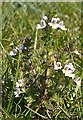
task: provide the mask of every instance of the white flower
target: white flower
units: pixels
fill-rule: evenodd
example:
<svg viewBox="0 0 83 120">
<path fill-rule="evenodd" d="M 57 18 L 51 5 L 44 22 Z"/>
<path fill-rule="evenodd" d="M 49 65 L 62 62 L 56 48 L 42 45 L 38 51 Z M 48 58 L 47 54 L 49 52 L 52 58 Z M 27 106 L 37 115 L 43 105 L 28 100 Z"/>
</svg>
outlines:
<svg viewBox="0 0 83 120">
<path fill-rule="evenodd" d="M 48 20 L 48 17 L 47 16 L 43 16 L 44 21 L 45 20 Z"/>
<path fill-rule="evenodd" d="M 19 79 L 16 83 L 16 87 L 22 87 L 23 86 L 23 82 L 22 79 Z"/>
<path fill-rule="evenodd" d="M 67 30 L 63 24 L 63 21 L 60 21 L 60 18 L 52 18 L 51 22 L 47 24 L 50 26 L 54 29 L 58 29 L 59 28 L 63 30 Z"/>
<path fill-rule="evenodd" d="M 70 64 L 65 65 L 63 70 L 61 71 L 66 75 L 64 76 L 68 76 L 72 78 L 73 80 L 75 78 L 75 74 L 72 73 L 76 70 L 75 69 L 72 63 L 68 63 Z"/>
<path fill-rule="evenodd" d="M 46 27 L 46 24 L 45 20 L 41 20 L 39 25 L 38 23 L 37 25 L 37 29 L 42 29 Z"/>
<path fill-rule="evenodd" d="M 75 77 L 74 82 L 78 85 L 76 86 L 81 86 L 81 81 L 80 77 L 76 78 Z"/>
<path fill-rule="evenodd" d="M 10 51 L 9 55 L 11 56 L 15 56 L 17 53 L 17 49 L 12 49 L 14 50 Z"/>
<path fill-rule="evenodd" d="M 14 93 L 15 97 L 19 97 L 20 93 L 21 93 L 20 88 L 15 88 L 15 89 Z"/>
<path fill-rule="evenodd" d="M 73 52 L 77 55 L 79 55 L 79 53 L 77 49 Z"/>
<path fill-rule="evenodd" d="M 50 26 L 54 29 L 57 29 L 58 27 L 58 26 L 57 22 L 60 21 L 60 18 L 52 18 L 51 22 L 47 24 Z"/>
<path fill-rule="evenodd" d="M 54 62 L 54 69 L 57 70 L 61 69 L 62 67 L 60 62 Z"/>
</svg>

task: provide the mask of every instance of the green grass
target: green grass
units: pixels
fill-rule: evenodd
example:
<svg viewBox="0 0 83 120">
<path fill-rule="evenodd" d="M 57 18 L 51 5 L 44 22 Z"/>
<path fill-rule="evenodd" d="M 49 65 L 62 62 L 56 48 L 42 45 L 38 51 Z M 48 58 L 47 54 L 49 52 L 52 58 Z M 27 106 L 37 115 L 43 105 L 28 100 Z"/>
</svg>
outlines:
<svg viewBox="0 0 83 120">
<path fill-rule="evenodd" d="M 2 35 L 1 46 L 2 50 L 0 53 L 1 57 L 1 63 L 2 67 L 1 68 L 2 90 L 2 107 L 0 107 L 2 111 L 2 118 L 10 118 L 14 119 L 17 118 L 25 120 L 45 120 L 43 119 L 52 120 L 61 120 L 59 119 L 67 120 L 71 119 L 72 120 L 82 120 L 83 116 L 83 85 L 82 87 L 83 81 L 83 63 L 82 48 L 83 42 L 82 44 L 81 27 L 81 2 L 75 3 L 65 3 L 59 2 L 61 3 L 56 2 L 52 3 L 46 2 L 48 3 L 40 2 L 42 3 L 33 2 L 35 3 L 25 2 L 13 2 L 15 3 L 10 2 L 8 3 L 4 2 L 2 5 Z M 36 27 L 44 15 L 48 15 L 48 22 L 50 22 L 53 17 L 58 17 L 65 22 L 64 24 L 68 30 L 66 31 L 51 29 L 51 27 L 49 26 L 36 32 Z M 62 70 L 54 70 L 54 56 L 57 61 L 61 62 L 63 68 L 68 63 L 72 63 L 75 69 L 76 69 L 74 73 L 76 77 L 80 77 L 81 82 L 81 86 L 79 86 L 75 83 L 73 79 L 63 74 Z M 16 85 L 16 82 L 20 79 L 22 79 L 21 88 L 21 92 L 20 97 L 16 98 L 14 94 Z M 9 54 L 11 50 L 21 47 L 19 46 L 23 45 L 28 49 L 18 50 L 16 55 L 12 57 Z M 76 55 L 74 52 L 76 48 L 80 54 Z M 36 48 L 34 51 L 34 47 L 35 39 L 37 43 Z M 23 88 L 25 88 L 26 92 L 23 92 Z"/>
</svg>

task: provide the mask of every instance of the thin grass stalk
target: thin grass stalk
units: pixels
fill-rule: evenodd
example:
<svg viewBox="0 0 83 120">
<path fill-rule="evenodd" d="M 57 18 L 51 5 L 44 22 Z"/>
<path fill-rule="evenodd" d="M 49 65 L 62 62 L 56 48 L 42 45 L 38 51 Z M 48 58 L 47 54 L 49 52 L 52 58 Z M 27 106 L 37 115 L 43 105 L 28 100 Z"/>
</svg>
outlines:
<svg viewBox="0 0 83 120">
<path fill-rule="evenodd" d="M 15 79 L 13 83 L 13 88 L 11 93 L 9 102 L 7 108 L 7 109 L 8 114 L 11 110 L 12 105 L 13 103 L 13 99 L 14 95 L 13 94 L 16 82 L 18 78 L 19 70 L 20 57 L 20 54 L 18 57 L 18 61 L 17 66 Z"/>
<path fill-rule="evenodd" d="M 34 50 L 36 50 L 37 42 L 37 40 L 38 30 L 36 29 L 35 41 L 34 46 Z"/>
<path fill-rule="evenodd" d="M 38 113 L 27 106 L 25 107 L 27 108 L 31 111 L 44 119 L 47 119 L 48 120 L 48 118 Z"/>
</svg>

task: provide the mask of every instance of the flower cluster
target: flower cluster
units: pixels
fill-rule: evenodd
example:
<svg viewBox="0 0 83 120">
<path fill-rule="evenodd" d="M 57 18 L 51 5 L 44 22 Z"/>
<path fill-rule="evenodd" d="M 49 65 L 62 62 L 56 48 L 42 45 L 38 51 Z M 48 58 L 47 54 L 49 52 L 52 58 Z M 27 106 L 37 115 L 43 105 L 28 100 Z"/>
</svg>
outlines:
<svg viewBox="0 0 83 120">
<path fill-rule="evenodd" d="M 74 79 L 75 84 L 76 82 L 77 88 L 81 86 L 81 78 L 79 77 L 76 78 L 74 73 L 75 69 L 72 63 L 69 63 L 65 65 L 63 69 L 62 68 L 61 62 L 56 62 L 55 58 L 54 61 L 54 70 L 57 70 L 62 69 L 62 71 L 65 75 L 66 76 L 70 77 L 70 78 Z"/>
<path fill-rule="evenodd" d="M 25 85 L 22 79 L 19 79 L 16 83 L 16 85 L 14 93 L 15 97 L 19 97 L 21 93 L 24 93 L 26 91 L 25 86 Z"/>
<path fill-rule="evenodd" d="M 54 29 L 58 29 L 58 28 L 62 30 L 66 30 L 68 29 L 64 27 L 66 26 L 62 23 L 64 22 L 59 20 L 61 19 L 57 17 L 58 18 L 54 18 L 54 16 L 51 21 L 52 22 L 48 22 L 48 25 L 52 27 Z M 37 29 L 41 29 L 45 28 L 47 24 L 46 23 L 47 19 L 48 21 L 48 17 L 47 16 L 43 16 L 43 18 L 40 22 L 40 24 L 37 24 Z"/>
<path fill-rule="evenodd" d="M 34 48 L 35 49 L 36 49 L 37 39 L 37 31 L 40 29 L 42 29 L 46 28 L 47 25 L 51 27 L 53 28 L 51 29 L 60 29 L 64 31 L 68 30 L 67 29 L 65 26 L 63 21 L 61 21 L 59 17 L 55 17 L 57 18 L 53 17 L 51 21 L 52 22 L 48 22 L 48 17 L 47 16 L 43 16 L 43 18 L 40 22 L 40 24 L 37 24 L 36 30 L 37 28 L 36 33 L 35 41 Z M 76 86 L 81 86 L 81 82 L 80 77 L 76 78 L 74 73 L 75 69 L 72 63 L 71 62 L 66 64 L 64 67 L 62 67 L 61 62 L 57 61 L 56 60 L 54 57 L 54 70 L 61 70 L 64 75 L 73 79 L 74 79 L 74 82 L 78 85 Z M 22 79 L 19 79 L 16 83 L 16 85 L 14 93 L 15 97 L 19 97 L 21 93 L 24 93 L 26 91 L 25 86 L 25 85 Z M 15 56 L 17 54 L 18 50 L 28 49 L 23 45 L 20 47 L 12 50 L 9 55 L 11 56 Z M 73 52 L 77 55 L 79 55 L 79 53 L 77 49 Z M 33 69 L 33 73 L 36 74 L 34 70 Z M 30 62 L 29 60 L 28 62 Z"/>
<path fill-rule="evenodd" d="M 72 63 L 69 63 L 65 65 L 63 69 L 62 68 L 61 62 L 56 62 L 55 58 L 54 60 L 54 70 L 57 70 L 62 69 L 62 71 L 65 75 L 66 76 L 71 77 L 73 80 L 75 78 L 75 74 L 73 74 L 75 70 L 75 69 Z"/>
<path fill-rule="evenodd" d="M 56 62 L 55 58 L 54 61 L 54 70 L 57 70 L 62 69 L 62 71 L 65 75 L 66 76 L 70 77 L 70 78 L 74 79 L 75 84 L 76 82 L 77 88 L 81 86 L 81 78 L 79 77 L 76 78 L 74 73 L 75 69 L 72 63 L 69 63 L 65 65 L 63 69 L 62 68 L 61 62 Z"/>
<path fill-rule="evenodd" d="M 67 27 L 66 29 L 64 24 L 63 26 L 63 21 L 60 21 L 60 18 L 52 18 L 51 22 L 47 24 L 50 26 L 54 29 L 56 29 L 60 28 L 62 30 L 67 30 Z"/>
</svg>

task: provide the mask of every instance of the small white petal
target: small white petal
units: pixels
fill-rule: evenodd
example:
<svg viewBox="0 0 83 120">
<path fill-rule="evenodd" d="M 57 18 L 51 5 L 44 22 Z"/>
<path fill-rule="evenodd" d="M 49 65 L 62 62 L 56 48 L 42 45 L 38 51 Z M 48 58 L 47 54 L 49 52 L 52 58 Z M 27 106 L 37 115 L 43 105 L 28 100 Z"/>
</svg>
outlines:
<svg viewBox="0 0 83 120">
<path fill-rule="evenodd" d="M 37 29 L 41 29 L 41 25 L 39 24 L 37 24 Z"/>
<path fill-rule="evenodd" d="M 15 94 L 16 99 L 18 97 L 20 97 L 18 93 L 16 96 Z"/>
<path fill-rule="evenodd" d="M 47 16 L 43 16 L 44 21 L 45 20 L 48 20 L 48 17 Z"/>
<path fill-rule="evenodd" d="M 66 26 L 61 26 L 58 28 L 62 28 L 61 29 L 66 31 L 68 29 L 64 27 Z"/>
<path fill-rule="evenodd" d="M 10 51 L 9 55 L 11 56 L 15 56 L 17 53 L 17 49 L 12 49 L 14 50 Z"/>
<path fill-rule="evenodd" d="M 75 78 L 75 74 L 70 74 L 69 77 L 71 77 L 73 80 Z"/>
<path fill-rule="evenodd" d="M 53 26 L 52 25 L 51 21 L 50 23 L 48 23 L 49 26 Z"/>
<path fill-rule="evenodd" d="M 77 55 L 79 55 L 79 53 L 77 49 L 73 52 Z"/>
<path fill-rule="evenodd" d="M 78 78 L 74 79 L 74 82 L 78 85 L 76 86 L 81 86 L 81 80 L 79 76 Z"/>
</svg>

